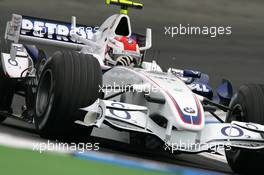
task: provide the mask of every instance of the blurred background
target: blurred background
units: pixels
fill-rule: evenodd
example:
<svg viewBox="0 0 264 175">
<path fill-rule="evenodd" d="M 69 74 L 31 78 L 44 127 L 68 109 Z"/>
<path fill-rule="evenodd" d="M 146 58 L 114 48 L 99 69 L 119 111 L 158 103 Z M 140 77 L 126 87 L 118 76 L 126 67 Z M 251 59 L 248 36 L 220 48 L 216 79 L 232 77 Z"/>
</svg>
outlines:
<svg viewBox="0 0 264 175">
<path fill-rule="evenodd" d="M 133 31 L 139 33 L 145 33 L 145 29 L 149 27 L 153 29 L 153 48 L 147 54 L 146 60 L 157 59 L 159 64 L 165 69 L 169 67 L 198 70 L 209 74 L 212 87 L 216 87 L 224 77 L 231 80 L 236 88 L 241 84 L 251 82 L 264 83 L 264 21 L 264 1 L 260 0 L 155 0 L 139 0 L 145 5 L 143 10 L 130 10 L 129 14 L 131 18 L 132 26 Z M 118 7 L 110 8 L 105 5 L 103 0 L 19 0 L 0 0 L 0 28 L 1 48 L 5 47 L 5 43 L 3 39 L 6 22 L 10 19 L 12 13 L 65 21 L 70 21 L 72 15 L 77 16 L 77 23 L 89 25 L 98 26 L 110 15 L 118 11 Z M 172 38 L 164 34 L 165 31 L 164 26 L 180 26 L 178 24 L 194 26 L 232 26 L 232 35 L 225 36 L 221 36 L 214 38 L 208 36 L 200 35 L 182 36 L 178 35 Z"/>
</svg>

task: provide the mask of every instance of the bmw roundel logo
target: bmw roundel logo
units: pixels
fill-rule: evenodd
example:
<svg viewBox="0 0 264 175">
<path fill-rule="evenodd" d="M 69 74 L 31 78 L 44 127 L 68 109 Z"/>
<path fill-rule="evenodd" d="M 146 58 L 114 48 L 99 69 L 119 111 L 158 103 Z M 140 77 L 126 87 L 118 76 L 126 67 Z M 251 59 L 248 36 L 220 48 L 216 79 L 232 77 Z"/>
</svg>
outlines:
<svg viewBox="0 0 264 175">
<path fill-rule="evenodd" d="M 188 113 L 193 114 L 195 113 L 195 110 L 193 108 L 189 107 L 185 107 L 183 110 Z"/>
</svg>

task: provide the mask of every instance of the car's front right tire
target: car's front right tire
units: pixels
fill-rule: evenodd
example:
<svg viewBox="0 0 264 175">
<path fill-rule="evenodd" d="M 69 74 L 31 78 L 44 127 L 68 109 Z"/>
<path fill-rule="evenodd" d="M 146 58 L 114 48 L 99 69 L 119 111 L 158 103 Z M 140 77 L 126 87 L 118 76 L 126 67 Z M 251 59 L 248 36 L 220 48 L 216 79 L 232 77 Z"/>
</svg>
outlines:
<svg viewBox="0 0 264 175">
<path fill-rule="evenodd" d="M 260 124 L 264 125 L 264 85 L 254 84 L 248 84 L 241 86 L 237 92 L 234 96 L 230 103 L 230 107 L 233 111 L 228 112 L 226 122 L 229 123 L 232 121 L 251 122 Z M 235 148 L 231 148 L 231 150 L 226 150 L 226 158 L 232 170 L 237 173 L 247 174 L 251 174 L 255 172 L 262 172 L 264 169 L 263 162 L 264 164 L 264 156 L 263 152 L 260 152 L 252 150 L 239 149 Z"/>
<path fill-rule="evenodd" d="M 68 139 L 78 137 L 76 132 L 79 128 L 73 122 L 81 117 L 78 112 L 80 108 L 88 106 L 94 103 L 100 96 L 99 88 L 102 82 L 102 74 L 99 63 L 93 56 L 72 51 L 65 51 L 61 52 L 56 52 L 49 61 L 48 60 L 42 71 L 38 85 L 36 96 L 35 109 L 35 115 L 34 119 L 35 125 L 41 136 L 51 138 L 60 138 L 62 137 Z M 91 129 L 82 134 L 89 136 Z"/>
</svg>

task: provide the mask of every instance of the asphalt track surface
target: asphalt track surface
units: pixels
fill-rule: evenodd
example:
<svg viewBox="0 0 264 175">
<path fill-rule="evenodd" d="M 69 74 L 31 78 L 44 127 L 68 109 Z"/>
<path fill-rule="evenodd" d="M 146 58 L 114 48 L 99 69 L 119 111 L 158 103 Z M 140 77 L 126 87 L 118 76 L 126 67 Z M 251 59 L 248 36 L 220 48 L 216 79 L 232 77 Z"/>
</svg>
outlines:
<svg viewBox="0 0 264 175">
<path fill-rule="evenodd" d="M 165 68 L 171 67 L 192 69 L 201 71 L 209 74 L 211 78 L 211 85 L 215 88 L 222 78 L 227 78 L 231 80 L 236 88 L 242 84 L 251 82 L 264 83 L 264 58 L 264 51 L 263 47 L 264 43 L 264 24 L 263 20 L 264 16 L 264 1 L 260 0 L 235 0 L 231 1 L 227 0 L 148 0 L 142 0 L 145 6 L 143 11 L 131 10 L 130 14 L 132 23 L 132 28 L 135 32 L 144 33 L 147 26 L 153 29 L 153 47 L 148 53 L 146 59 L 151 60 L 154 58 Z M 10 19 L 12 13 L 40 17 L 65 21 L 70 21 L 72 15 L 76 16 L 79 23 L 96 26 L 101 24 L 105 18 L 112 14 L 114 10 L 105 6 L 103 0 L 47 0 L 43 1 L 35 0 L 0 0 L 0 28 L 1 50 L 5 49 L 5 43 L 3 37 L 6 21 Z M 141 157 L 148 159 L 152 159 L 174 164 L 212 170 L 217 172 L 232 173 L 227 164 L 195 155 L 180 155 L 172 157 L 167 155 L 143 154 L 134 153 L 130 151 L 122 149 L 115 149 L 115 146 L 106 145 L 105 151 L 120 154 L 129 154 L 130 156 Z M 200 35 L 198 36 L 177 36 L 173 38 L 165 35 L 164 26 L 177 26 L 180 24 L 185 25 L 189 24 L 195 26 L 232 26 L 232 35 L 213 38 Z M 12 135 L 19 135 L 26 138 L 35 139 L 40 139 L 38 135 L 29 127 L 17 121 L 9 120 L 9 122 L 0 126 L 0 132 L 8 133 Z M 56 49 L 48 47 L 48 51 L 51 52 Z"/>
<path fill-rule="evenodd" d="M 141 0 L 145 5 L 144 9 L 140 11 L 131 9 L 129 14 L 131 18 L 132 30 L 143 34 L 148 26 L 153 29 L 153 47 L 147 54 L 147 60 L 157 59 L 159 64 L 164 68 L 173 67 L 198 70 L 209 74 L 211 78 L 211 83 L 214 88 L 219 84 L 222 78 L 226 78 L 231 80 L 236 88 L 242 84 L 251 82 L 264 83 L 264 58 L 264 51 L 263 47 L 264 43 L 264 24 L 263 20 L 264 16 L 264 1 L 260 0 L 191 0 Z M 98 26 L 109 16 L 118 11 L 118 8 L 110 8 L 105 5 L 103 0 L 0 0 L 0 37 L 3 38 L 6 21 L 10 20 L 12 12 L 13 13 L 65 21 L 69 21 L 74 14 L 77 18 L 77 23 Z M 172 38 L 164 34 L 165 32 L 164 26 L 177 26 L 180 24 L 194 26 L 232 26 L 232 34 L 228 36 L 221 36 L 214 38 L 202 35 L 178 36 Z M 2 43 L 0 47 L 4 47 L 4 42 L 1 38 Z"/>
<path fill-rule="evenodd" d="M 223 162 L 214 159 L 208 158 L 198 155 L 186 154 L 172 155 L 168 153 L 160 152 L 154 152 L 150 150 L 142 150 L 133 148 L 119 142 L 115 142 L 96 138 L 92 138 L 89 142 L 100 142 L 100 152 L 126 156 L 129 159 L 139 158 L 148 161 L 154 161 L 157 163 L 182 166 L 188 168 L 208 171 L 221 173 L 226 174 L 232 174 L 232 172 L 227 164 Z M 13 137 L 17 137 L 22 138 L 28 140 L 32 140 L 32 142 L 47 143 L 47 140 L 40 138 L 31 125 L 14 119 L 8 119 L 4 123 L 0 125 L 0 132 L 3 134 L 7 134 Z"/>
<path fill-rule="evenodd" d="M 130 146 L 126 144 L 119 142 L 114 142 L 109 140 L 92 137 L 87 141 L 94 143 L 100 143 L 100 152 L 126 156 L 129 159 L 139 158 L 148 161 L 154 161 L 157 163 L 182 166 L 188 168 L 208 171 L 221 173 L 226 174 L 232 174 L 231 169 L 225 161 L 218 160 L 217 157 L 205 157 L 200 155 L 194 154 L 182 154 L 174 155 L 161 151 L 159 152 L 151 150 L 142 149 L 139 147 Z M 0 124 L 0 134 L 7 134 L 12 137 L 16 137 L 23 140 L 29 140 L 32 144 L 36 143 L 47 143 L 48 140 L 39 137 L 39 136 L 35 130 L 33 125 L 16 119 L 8 118 L 4 123 Z M 21 113 L 21 108 L 20 108 L 23 103 L 23 98 L 19 96 L 15 96 L 13 103 L 13 107 L 14 113 Z"/>
<path fill-rule="evenodd" d="M 100 152 L 104 153 L 108 153 L 116 155 L 125 156 L 129 159 L 139 158 L 146 161 L 154 161 L 157 163 L 182 166 L 188 168 L 200 170 L 207 170 L 212 172 L 216 172 L 226 174 L 232 174 L 231 170 L 226 162 L 216 159 L 219 157 L 205 157 L 200 155 L 192 154 L 182 154 L 174 155 L 161 151 L 159 152 L 151 150 L 142 149 L 139 147 L 130 146 L 126 144 L 119 142 L 114 142 L 109 140 L 92 137 L 87 141 L 90 143 L 100 143 Z M 12 137 L 20 139 L 17 141 L 14 139 L 15 144 L 18 144 L 18 147 L 24 147 L 19 145 L 21 140 L 26 140 L 30 142 L 33 148 L 34 143 L 47 143 L 48 140 L 40 137 L 35 130 L 33 125 L 16 119 L 9 118 L 0 125 L 0 134 L 6 134 Z M 12 106 L 13 106 L 14 113 L 21 113 L 21 106 L 24 102 L 23 103 L 23 98 L 19 96 L 15 96 Z"/>
</svg>

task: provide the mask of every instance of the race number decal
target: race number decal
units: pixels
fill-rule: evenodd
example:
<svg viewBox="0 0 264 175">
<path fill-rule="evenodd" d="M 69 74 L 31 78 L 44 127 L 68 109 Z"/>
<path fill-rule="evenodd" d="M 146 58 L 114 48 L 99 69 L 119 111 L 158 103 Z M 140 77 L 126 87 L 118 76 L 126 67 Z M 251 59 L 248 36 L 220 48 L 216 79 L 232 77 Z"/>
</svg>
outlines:
<svg viewBox="0 0 264 175">
<path fill-rule="evenodd" d="M 128 111 L 115 109 L 109 109 L 110 113 L 115 116 L 122 119 L 129 120 L 131 119 L 131 116 Z M 121 109 L 126 107 L 122 104 L 118 103 L 112 103 L 111 106 L 114 107 L 121 108 Z"/>
</svg>

